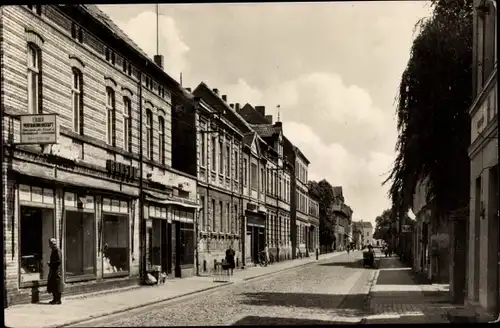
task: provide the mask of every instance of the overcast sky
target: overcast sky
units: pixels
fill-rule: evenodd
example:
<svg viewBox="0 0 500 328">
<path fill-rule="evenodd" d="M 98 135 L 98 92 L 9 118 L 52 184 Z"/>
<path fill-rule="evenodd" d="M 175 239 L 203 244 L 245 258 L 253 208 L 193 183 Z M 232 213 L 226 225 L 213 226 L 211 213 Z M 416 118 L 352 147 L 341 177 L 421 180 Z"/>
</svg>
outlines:
<svg viewBox="0 0 500 328">
<path fill-rule="evenodd" d="M 358 2 L 247 4 L 160 4 L 160 52 L 165 58 L 165 70 L 178 81 L 182 71 L 184 87 L 195 87 L 202 81 L 228 95 L 228 101 L 266 106 L 266 113 L 277 117 L 276 105 L 280 104 L 284 133 L 310 159 L 309 178 L 315 180 L 326 178 L 333 186 L 342 185 L 346 203 L 352 207 L 354 220 L 373 221 L 390 203 L 387 197 L 387 187 L 380 186 L 392 165 L 397 134 L 395 120 L 395 98 L 401 74 L 405 68 L 414 36 L 413 29 L 417 20 L 430 14 L 429 3 L 421 1 Z M 101 7 L 144 51 L 152 56 L 156 53 L 156 4 L 126 5 L 101 5 Z"/>
</svg>

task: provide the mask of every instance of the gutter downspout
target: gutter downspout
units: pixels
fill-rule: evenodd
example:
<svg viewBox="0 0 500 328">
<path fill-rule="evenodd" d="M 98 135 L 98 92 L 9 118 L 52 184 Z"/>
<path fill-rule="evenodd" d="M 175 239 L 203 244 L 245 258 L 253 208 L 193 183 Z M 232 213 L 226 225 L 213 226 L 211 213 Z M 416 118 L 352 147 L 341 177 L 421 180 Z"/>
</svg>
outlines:
<svg viewBox="0 0 500 328">
<path fill-rule="evenodd" d="M 142 92 L 142 85 L 143 73 L 141 70 L 139 73 L 139 142 L 139 163 L 140 167 L 139 178 L 139 225 L 140 247 L 140 273 L 141 283 L 145 284 L 147 279 L 146 266 L 147 266 L 146 255 L 146 224 L 144 216 L 144 197 L 143 174 L 143 115 Z"/>
</svg>

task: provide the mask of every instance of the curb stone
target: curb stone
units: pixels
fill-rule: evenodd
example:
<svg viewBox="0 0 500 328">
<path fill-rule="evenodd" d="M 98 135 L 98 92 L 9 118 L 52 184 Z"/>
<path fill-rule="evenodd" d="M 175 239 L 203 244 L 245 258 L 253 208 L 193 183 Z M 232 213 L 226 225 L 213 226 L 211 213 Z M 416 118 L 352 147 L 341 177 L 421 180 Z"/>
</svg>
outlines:
<svg viewBox="0 0 500 328">
<path fill-rule="evenodd" d="M 164 298 L 164 299 L 152 301 L 144 304 L 130 306 L 121 309 L 117 311 L 115 310 L 108 311 L 104 313 L 100 313 L 95 315 L 91 315 L 83 319 L 78 319 L 67 322 L 62 324 L 49 326 L 44 328 L 60 328 L 74 325 L 99 318 L 117 314 L 140 308 L 149 306 L 154 304 L 172 300 L 183 297 L 219 288 L 233 284 L 235 282 L 229 282 L 227 283 L 220 283 L 219 285 L 207 287 L 202 289 L 197 290 L 187 293 L 173 296 Z"/>
</svg>

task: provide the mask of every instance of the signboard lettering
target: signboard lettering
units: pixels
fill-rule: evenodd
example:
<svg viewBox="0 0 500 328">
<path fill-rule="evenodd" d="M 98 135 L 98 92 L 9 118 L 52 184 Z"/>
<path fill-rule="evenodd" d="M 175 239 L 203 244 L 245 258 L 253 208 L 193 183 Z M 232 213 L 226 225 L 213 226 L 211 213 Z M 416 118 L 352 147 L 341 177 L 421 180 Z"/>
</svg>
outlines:
<svg viewBox="0 0 500 328">
<path fill-rule="evenodd" d="M 20 115 L 20 144 L 56 144 L 58 141 L 58 116 L 55 114 L 40 114 L 36 115 Z"/>
<path fill-rule="evenodd" d="M 111 160 L 107 160 L 106 163 L 106 168 L 107 172 L 113 175 L 121 178 L 132 179 L 138 179 L 138 170 L 137 168 L 130 165 L 125 164 L 121 163 Z"/>
</svg>

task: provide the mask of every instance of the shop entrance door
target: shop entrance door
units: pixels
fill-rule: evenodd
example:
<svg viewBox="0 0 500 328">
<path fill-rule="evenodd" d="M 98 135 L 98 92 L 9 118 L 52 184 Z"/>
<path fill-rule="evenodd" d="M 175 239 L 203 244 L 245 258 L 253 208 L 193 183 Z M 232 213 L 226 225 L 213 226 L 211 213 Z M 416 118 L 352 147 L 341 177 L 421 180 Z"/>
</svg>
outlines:
<svg viewBox="0 0 500 328">
<path fill-rule="evenodd" d="M 166 253 L 167 255 L 165 259 L 166 262 L 167 274 L 170 275 L 172 274 L 172 256 L 173 252 L 172 233 L 172 223 L 167 223 L 167 231 L 166 236 L 167 240 L 166 245 L 167 243 L 167 251 Z"/>
<path fill-rule="evenodd" d="M 161 253 L 162 255 L 161 260 L 161 264 L 162 272 L 168 272 L 168 232 L 167 225 L 168 227 L 168 222 L 164 220 L 161 220 Z"/>
</svg>

